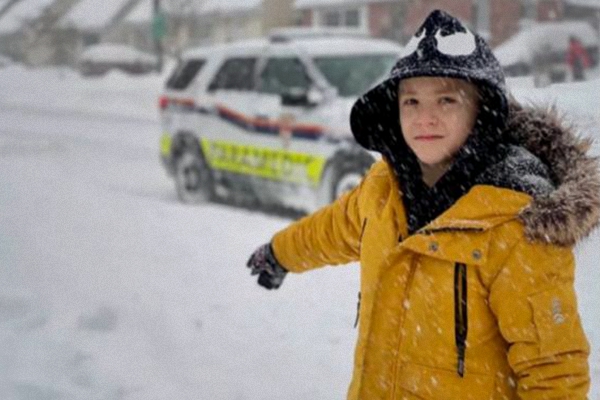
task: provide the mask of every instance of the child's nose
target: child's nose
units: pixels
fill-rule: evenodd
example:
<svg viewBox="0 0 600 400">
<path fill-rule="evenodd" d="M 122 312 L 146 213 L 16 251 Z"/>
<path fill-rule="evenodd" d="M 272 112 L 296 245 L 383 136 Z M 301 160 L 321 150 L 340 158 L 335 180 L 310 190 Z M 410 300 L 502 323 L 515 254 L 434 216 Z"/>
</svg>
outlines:
<svg viewBox="0 0 600 400">
<path fill-rule="evenodd" d="M 438 117 L 435 111 L 428 109 L 424 107 L 419 110 L 419 113 L 417 117 L 417 120 L 419 124 L 427 126 L 434 125 L 438 122 Z"/>
</svg>

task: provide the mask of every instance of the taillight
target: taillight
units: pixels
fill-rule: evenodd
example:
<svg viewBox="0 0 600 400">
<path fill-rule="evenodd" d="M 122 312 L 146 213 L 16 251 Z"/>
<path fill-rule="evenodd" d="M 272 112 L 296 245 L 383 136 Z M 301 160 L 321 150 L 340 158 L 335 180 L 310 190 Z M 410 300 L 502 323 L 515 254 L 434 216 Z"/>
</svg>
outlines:
<svg viewBox="0 0 600 400">
<path fill-rule="evenodd" d="M 169 98 L 165 96 L 161 96 L 159 99 L 159 108 L 160 110 L 164 110 L 168 107 L 169 103 Z"/>
</svg>

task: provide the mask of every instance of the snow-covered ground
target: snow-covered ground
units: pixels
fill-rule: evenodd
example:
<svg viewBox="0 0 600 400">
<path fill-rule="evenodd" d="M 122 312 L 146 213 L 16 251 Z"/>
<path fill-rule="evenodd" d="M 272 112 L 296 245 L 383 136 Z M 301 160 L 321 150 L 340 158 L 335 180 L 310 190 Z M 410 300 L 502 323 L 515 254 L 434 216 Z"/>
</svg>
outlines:
<svg viewBox="0 0 600 400">
<path fill-rule="evenodd" d="M 271 292 L 259 288 L 244 266 L 247 256 L 276 231 L 291 222 L 286 219 L 218 205 L 185 206 L 177 202 L 173 186 L 160 167 L 158 156 L 159 125 L 156 108 L 162 77 L 155 76 L 131 78 L 115 72 L 101 79 L 83 79 L 68 70 L 30 70 L 15 65 L 0 70 L 0 326 L 0 399 L 162 400 L 231 399 L 344 399 L 351 372 L 358 279 L 357 266 L 327 268 L 298 276 L 289 276 L 280 290 Z M 577 248 L 578 269 L 577 287 L 582 318 L 592 346 L 593 387 L 589 399 L 600 400 L 600 302 L 595 291 L 600 284 L 600 234 L 596 234 Z M 518 99 L 556 105 L 588 133 L 600 136 L 599 81 L 552 86 L 543 90 L 532 89 L 526 80 L 512 81 L 511 86 Z"/>
</svg>

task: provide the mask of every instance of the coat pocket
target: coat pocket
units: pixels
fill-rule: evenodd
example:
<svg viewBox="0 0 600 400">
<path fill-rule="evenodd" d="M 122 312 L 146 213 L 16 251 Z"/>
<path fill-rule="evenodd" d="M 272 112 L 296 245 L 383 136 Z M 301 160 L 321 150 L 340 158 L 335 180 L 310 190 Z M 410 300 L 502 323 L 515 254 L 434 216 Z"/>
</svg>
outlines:
<svg viewBox="0 0 600 400">
<path fill-rule="evenodd" d="M 410 363 L 404 365 L 400 373 L 398 384 L 399 387 L 393 399 L 437 399 L 485 400 L 494 399 L 496 383 L 494 376 L 480 374 L 476 374 L 467 372 L 463 377 L 458 376 L 455 370 L 449 370 Z"/>
<path fill-rule="evenodd" d="M 579 315 L 578 315 L 574 291 L 570 285 L 561 285 L 546 291 L 538 293 L 529 297 L 529 302 L 532 308 L 535 327 L 539 341 L 540 355 L 546 356 L 573 351 L 588 351 L 588 344 L 583 331 Z"/>
</svg>

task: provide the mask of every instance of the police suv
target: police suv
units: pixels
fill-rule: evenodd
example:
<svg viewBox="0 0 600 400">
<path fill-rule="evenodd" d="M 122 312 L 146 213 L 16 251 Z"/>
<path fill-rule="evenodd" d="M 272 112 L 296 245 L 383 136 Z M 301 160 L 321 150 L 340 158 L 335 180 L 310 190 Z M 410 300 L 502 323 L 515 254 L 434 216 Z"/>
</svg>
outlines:
<svg viewBox="0 0 600 400">
<path fill-rule="evenodd" d="M 179 199 L 187 203 L 223 199 L 266 207 L 281 207 L 310 212 L 330 202 L 358 183 L 375 158 L 354 141 L 349 127 L 349 113 L 352 105 L 359 96 L 386 76 L 403 49 L 392 41 L 353 36 L 293 35 L 289 33 L 274 33 L 268 38 L 243 41 L 195 49 L 187 52 L 166 83 L 165 90 L 159 100 L 163 133 L 160 144 L 161 158 L 166 169 L 173 178 Z"/>
</svg>

